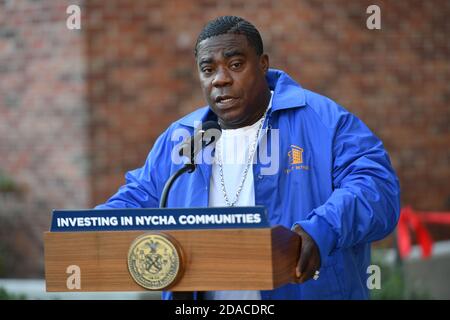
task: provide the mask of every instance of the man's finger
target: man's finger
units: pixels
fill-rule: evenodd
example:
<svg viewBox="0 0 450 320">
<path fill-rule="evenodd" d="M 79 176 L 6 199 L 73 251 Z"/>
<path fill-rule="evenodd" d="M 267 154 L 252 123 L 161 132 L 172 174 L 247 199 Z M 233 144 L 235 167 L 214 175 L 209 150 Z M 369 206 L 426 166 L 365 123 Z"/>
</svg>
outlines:
<svg viewBox="0 0 450 320">
<path fill-rule="evenodd" d="M 307 268 L 309 262 L 312 254 L 311 246 L 306 243 L 302 246 L 301 256 L 300 254 L 298 265 L 300 273 L 304 273 Z"/>
<path fill-rule="evenodd" d="M 310 259 L 310 263 L 308 263 L 307 267 L 304 269 L 299 279 L 299 283 L 302 283 L 314 277 L 315 271 L 314 266 L 312 261 Z"/>
<path fill-rule="evenodd" d="M 307 246 L 302 246 L 301 252 L 296 268 L 296 282 L 299 282 L 300 279 L 302 279 L 304 273 L 305 273 L 308 262 L 311 256 L 311 250 L 308 249 Z"/>
</svg>

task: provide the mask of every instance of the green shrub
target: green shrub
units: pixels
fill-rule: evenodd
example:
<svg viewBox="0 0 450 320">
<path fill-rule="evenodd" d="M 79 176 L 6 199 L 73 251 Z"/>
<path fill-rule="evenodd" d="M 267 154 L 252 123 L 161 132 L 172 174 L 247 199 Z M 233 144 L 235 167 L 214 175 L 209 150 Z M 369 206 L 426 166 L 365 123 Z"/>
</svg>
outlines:
<svg viewBox="0 0 450 320">
<path fill-rule="evenodd" d="M 25 300 L 26 298 L 27 297 L 23 294 L 20 294 L 18 295 L 7 292 L 7 290 L 1 287 L 0 288 L 0 300 Z"/>
<path fill-rule="evenodd" d="M 383 263 L 379 256 L 373 254 L 372 260 L 372 264 L 375 264 L 379 266 L 381 270 L 381 289 L 376 289 L 370 290 L 370 298 L 373 300 L 404 300 L 433 299 L 427 292 L 421 291 L 416 288 L 412 289 L 406 286 L 405 277 L 402 264 L 398 262 L 393 264 L 389 264 Z"/>
<path fill-rule="evenodd" d="M 14 192 L 18 190 L 17 184 L 8 176 L 6 175 L 0 170 L 0 192 Z"/>
</svg>

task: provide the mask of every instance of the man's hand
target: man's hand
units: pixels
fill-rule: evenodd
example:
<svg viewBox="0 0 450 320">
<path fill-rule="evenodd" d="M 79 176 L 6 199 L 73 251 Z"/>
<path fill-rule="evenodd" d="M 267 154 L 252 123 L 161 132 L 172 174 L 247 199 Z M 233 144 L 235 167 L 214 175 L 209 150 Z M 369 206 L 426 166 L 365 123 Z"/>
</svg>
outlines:
<svg viewBox="0 0 450 320">
<path fill-rule="evenodd" d="M 295 283 L 302 283 L 313 278 L 315 272 L 319 270 L 321 265 L 321 260 L 319 250 L 315 242 L 299 225 L 295 225 L 293 231 L 297 233 L 301 238 L 301 244 L 300 255 L 299 260 L 296 267 L 296 276 Z"/>
</svg>

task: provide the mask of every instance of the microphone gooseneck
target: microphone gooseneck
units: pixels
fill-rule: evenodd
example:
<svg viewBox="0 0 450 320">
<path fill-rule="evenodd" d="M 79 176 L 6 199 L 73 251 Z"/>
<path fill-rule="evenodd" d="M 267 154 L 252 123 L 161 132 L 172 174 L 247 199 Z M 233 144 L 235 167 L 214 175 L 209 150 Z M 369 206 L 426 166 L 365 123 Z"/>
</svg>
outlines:
<svg viewBox="0 0 450 320">
<path fill-rule="evenodd" d="M 185 142 L 181 146 L 179 153 L 180 156 L 189 156 L 189 161 L 184 166 L 173 174 L 167 181 L 163 189 L 160 201 L 160 208 L 166 208 L 168 195 L 173 184 L 177 178 L 187 172 L 191 173 L 195 171 L 196 167 L 195 160 L 197 154 L 204 148 L 212 144 L 217 142 L 221 135 L 221 128 L 217 121 L 207 121 Z M 191 300 L 194 296 L 193 292 L 173 292 L 173 300 Z"/>
</svg>

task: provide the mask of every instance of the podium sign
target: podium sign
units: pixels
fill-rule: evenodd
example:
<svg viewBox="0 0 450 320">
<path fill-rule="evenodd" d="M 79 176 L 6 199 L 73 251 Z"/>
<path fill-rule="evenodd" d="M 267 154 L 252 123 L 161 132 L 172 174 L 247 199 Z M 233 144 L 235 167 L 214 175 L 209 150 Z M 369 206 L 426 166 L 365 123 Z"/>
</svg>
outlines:
<svg viewBox="0 0 450 320">
<path fill-rule="evenodd" d="M 51 232 L 44 233 L 46 287 L 48 291 L 131 291 L 154 290 L 189 291 L 231 290 L 270 290 L 294 280 L 295 266 L 299 257 L 300 239 L 297 234 L 282 226 L 269 227 L 264 207 L 227 207 L 222 208 L 144 209 L 92 210 L 62 210 L 53 212 Z"/>
</svg>

